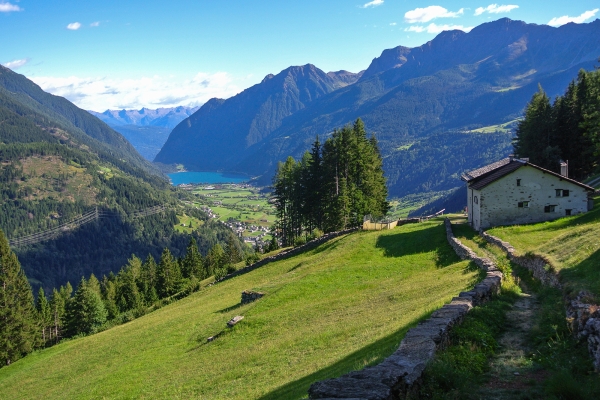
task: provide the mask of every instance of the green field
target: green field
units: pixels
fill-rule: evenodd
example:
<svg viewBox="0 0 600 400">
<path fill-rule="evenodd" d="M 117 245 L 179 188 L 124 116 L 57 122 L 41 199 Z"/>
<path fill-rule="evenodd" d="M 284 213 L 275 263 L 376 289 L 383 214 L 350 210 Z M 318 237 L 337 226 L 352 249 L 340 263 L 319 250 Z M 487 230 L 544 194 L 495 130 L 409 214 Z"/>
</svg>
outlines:
<svg viewBox="0 0 600 400">
<path fill-rule="evenodd" d="M 508 122 L 496 125 L 488 126 L 480 128 L 467 131 L 467 133 L 486 133 L 505 132 L 503 133 L 511 132 L 515 128 L 518 121 L 516 119 Z"/>
<path fill-rule="evenodd" d="M 408 225 L 389 231 L 359 232 L 338 238 L 297 256 L 269 264 L 252 272 L 220 283 L 138 319 L 92 336 L 71 340 L 31 355 L 0 370 L 0 392 L 3 399 L 29 398 L 112 398 L 303 399 L 311 382 L 343 374 L 380 361 L 394 351 L 408 328 L 482 278 L 468 261 L 460 261 L 446 241 L 443 223 L 440 219 L 420 224 Z M 247 288 L 266 292 L 265 297 L 252 304 L 239 306 L 240 293 Z M 246 318 L 232 329 L 225 328 L 226 322 L 238 314 Z M 206 338 L 221 334 L 215 341 L 208 343 Z"/>
<path fill-rule="evenodd" d="M 595 208 L 590 212 L 575 216 L 562 218 L 554 221 L 528 225 L 501 227 L 490 229 L 489 233 L 511 243 L 520 254 L 529 253 L 539 254 L 546 257 L 558 272 L 568 291 L 589 290 L 600 299 L 600 249 L 600 198 L 595 198 Z"/>
</svg>

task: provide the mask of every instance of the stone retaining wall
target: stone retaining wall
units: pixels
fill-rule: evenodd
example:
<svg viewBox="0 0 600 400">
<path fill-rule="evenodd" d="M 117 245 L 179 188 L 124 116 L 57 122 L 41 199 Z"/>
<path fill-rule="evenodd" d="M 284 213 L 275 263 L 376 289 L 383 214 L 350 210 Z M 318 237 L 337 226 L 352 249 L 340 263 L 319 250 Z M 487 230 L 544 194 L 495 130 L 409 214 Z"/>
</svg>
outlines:
<svg viewBox="0 0 600 400">
<path fill-rule="evenodd" d="M 408 331 L 396 352 L 377 365 L 349 373 L 341 377 L 314 383 L 309 390 L 309 398 L 316 399 L 392 400 L 403 399 L 417 392 L 423 371 L 429 362 L 434 358 L 436 351 L 445 348 L 449 341 L 449 332 L 455 325 L 460 324 L 468 311 L 473 307 L 487 300 L 494 294 L 499 292 L 503 276 L 492 261 L 479 257 L 455 238 L 452 232 L 450 222 L 447 218 L 445 223 L 448 240 L 461 259 L 470 259 L 487 272 L 485 279 L 468 292 L 462 292 L 449 303 L 433 313 L 429 318 Z"/>
<path fill-rule="evenodd" d="M 506 252 L 509 260 L 527 269 L 532 272 L 533 276 L 544 284 L 552 287 L 561 288 L 561 287 L 558 277 L 549 261 L 542 256 L 527 254 L 523 256 L 515 255 L 516 251 L 511 244 L 485 232 L 481 232 L 480 234 L 486 241 L 499 247 Z"/>
<path fill-rule="evenodd" d="M 566 310 L 567 320 L 571 328 L 574 335 L 580 340 L 587 340 L 589 352 L 596 371 L 600 371 L 600 306 L 593 304 L 589 304 L 592 297 L 589 293 L 584 292 L 580 292 L 574 300 L 567 301 Z M 550 262 L 543 257 L 538 255 L 531 255 L 519 256 L 515 255 L 515 248 L 508 243 L 483 231 L 481 235 L 485 240 L 502 248 L 507 254 L 509 259 L 519 265 L 531 271 L 534 277 L 542 282 L 542 284 L 558 288 L 561 288 L 558 276 L 552 267 Z"/>
</svg>

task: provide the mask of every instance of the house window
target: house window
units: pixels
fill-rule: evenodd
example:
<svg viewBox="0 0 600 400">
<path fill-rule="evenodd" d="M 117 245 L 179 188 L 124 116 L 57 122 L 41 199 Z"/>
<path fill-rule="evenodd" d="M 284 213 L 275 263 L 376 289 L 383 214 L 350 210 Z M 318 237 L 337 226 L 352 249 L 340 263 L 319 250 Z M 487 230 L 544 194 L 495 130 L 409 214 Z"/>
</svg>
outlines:
<svg viewBox="0 0 600 400">
<path fill-rule="evenodd" d="M 516 181 L 516 185 L 519 186 L 521 186 L 521 179 L 517 179 Z"/>
<path fill-rule="evenodd" d="M 555 212 L 555 207 L 557 206 L 553 205 L 548 205 L 544 207 L 544 212 L 548 213 L 551 212 Z"/>
<path fill-rule="evenodd" d="M 518 207 L 521 208 L 528 208 L 529 206 L 529 201 L 524 201 L 522 202 L 518 202 Z"/>
<path fill-rule="evenodd" d="M 562 197 L 569 197 L 569 190 L 563 190 L 562 193 Z"/>
<path fill-rule="evenodd" d="M 568 190 L 556 189 L 556 197 L 569 197 L 570 191 Z"/>
<path fill-rule="evenodd" d="M 570 209 L 565 209 L 565 215 L 568 216 L 572 215 L 572 210 Z"/>
<path fill-rule="evenodd" d="M 477 204 L 478 204 L 478 198 L 476 195 L 474 198 L 474 203 Z"/>
</svg>

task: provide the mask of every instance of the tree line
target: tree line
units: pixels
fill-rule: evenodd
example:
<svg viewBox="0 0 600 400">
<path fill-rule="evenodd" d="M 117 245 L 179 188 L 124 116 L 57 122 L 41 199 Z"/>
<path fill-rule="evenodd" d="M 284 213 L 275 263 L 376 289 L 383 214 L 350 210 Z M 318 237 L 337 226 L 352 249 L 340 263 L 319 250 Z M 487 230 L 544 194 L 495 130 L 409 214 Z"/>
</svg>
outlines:
<svg viewBox="0 0 600 400">
<path fill-rule="evenodd" d="M 364 215 L 370 214 L 375 218 L 383 217 L 388 211 L 386 180 L 383 175 L 382 160 L 377 141 L 373 135 L 368 136 L 363 122 L 358 118 L 353 125 L 347 125 L 336 131 L 322 145 L 317 137 L 310 152 L 306 151 L 301 160 L 297 161 L 290 157 L 284 162 L 280 162 L 273 180 L 273 185 L 277 219 L 275 227 L 278 236 L 284 245 L 291 245 L 303 240 L 317 232 L 331 232 L 362 224 Z"/>
<path fill-rule="evenodd" d="M 69 282 L 52 292 L 48 299 L 44 290 L 40 288 L 35 302 L 31 287 L 15 254 L 10 248 L 4 233 L 0 231 L 0 365 L 7 365 L 19 359 L 35 349 L 56 344 L 63 338 L 93 333 L 138 317 L 169 302 L 173 298 L 183 297 L 199 289 L 201 281 L 211 276 L 218 280 L 236 269 L 234 265 L 243 259 L 244 251 L 231 231 L 225 245 L 215 244 L 204 257 L 200 252 L 195 239 L 191 238 L 184 256 L 179 258 L 173 256 L 168 247 L 164 249 L 158 262 L 150 254 L 144 261 L 133 255 L 117 274 L 110 273 L 99 280 L 93 274 L 87 279 L 82 277 L 75 291 Z"/>
<path fill-rule="evenodd" d="M 513 144 L 515 153 L 519 157 L 528 157 L 532 163 L 556 172 L 560 172 L 559 160 L 569 161 L 569 176 L 575 179 L 581 179 L 593 172 L 598 165 L 598 157 L 600 153 L 600 69 L 592 71 L 580 71 L 576 80 L 571 82 L 562 96 L 558 96 L 552 103 L 541 87 L 528 104 L 526 108 L 524 119 L 519 122 Z"/>
</svg>

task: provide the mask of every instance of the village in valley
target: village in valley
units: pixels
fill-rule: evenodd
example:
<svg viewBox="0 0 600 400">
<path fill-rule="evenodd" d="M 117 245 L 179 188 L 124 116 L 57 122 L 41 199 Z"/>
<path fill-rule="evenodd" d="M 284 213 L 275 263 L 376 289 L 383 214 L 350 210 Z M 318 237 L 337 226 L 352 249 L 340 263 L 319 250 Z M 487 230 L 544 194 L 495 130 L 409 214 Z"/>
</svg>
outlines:
<svg viewBox="0 0 600 400">
<path fill-rule="evenodd" d="M 275 210 L 269 192 L 262 188 L 245 183 L 235 184 L 188 184 L 180 184 L 179 187 L 193 193 L 195 200 L 188 204 L 205 212 L 209 218 L 220 221 L 235 232 L 238 237 L 242 238 L 244 242 L 255 248 L 261 248 L 272 239 L 272 227 L 276 219 Z M 189 232 L 194 229 L 193 219 L 180 217 L 180 224 L 178 228 Z"/>
</svg>

